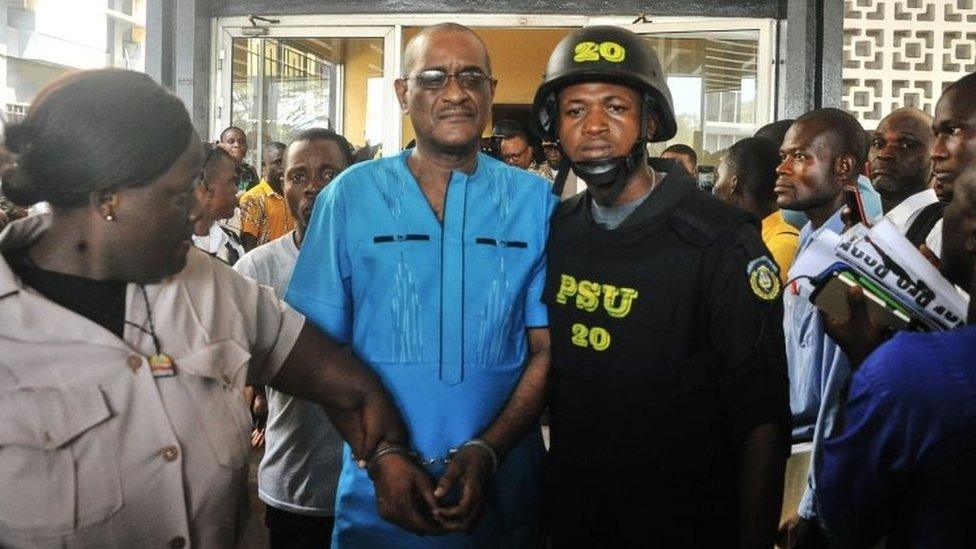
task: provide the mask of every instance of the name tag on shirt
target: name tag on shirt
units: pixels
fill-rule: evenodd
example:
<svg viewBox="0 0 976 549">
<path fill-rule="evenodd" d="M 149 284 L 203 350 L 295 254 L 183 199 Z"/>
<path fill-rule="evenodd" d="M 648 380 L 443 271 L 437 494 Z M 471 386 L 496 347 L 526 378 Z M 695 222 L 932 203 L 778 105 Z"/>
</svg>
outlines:
<svg viewBox="0 0 976 549">
<path fill-rule="evenodd" d="M 155 354 L 149 358 L 150 369 L 151 373 L 154 378 L 162 378 L 175 376 L 175 368 L 172 359 L 165 354 Z"/>
</svg>

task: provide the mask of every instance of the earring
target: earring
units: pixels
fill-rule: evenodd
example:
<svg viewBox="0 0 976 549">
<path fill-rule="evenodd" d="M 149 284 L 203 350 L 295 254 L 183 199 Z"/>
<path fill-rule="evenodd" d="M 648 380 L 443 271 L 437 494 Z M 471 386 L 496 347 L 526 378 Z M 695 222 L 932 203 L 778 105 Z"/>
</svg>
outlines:
<svg viewBox="0 0 976 549">
<path fill-rule="evenodd" d="M 112 212 L 108 212 L 104 217 L 105 220 L 109 222 L 115 222 L 116 218 Z"/>
</svg>

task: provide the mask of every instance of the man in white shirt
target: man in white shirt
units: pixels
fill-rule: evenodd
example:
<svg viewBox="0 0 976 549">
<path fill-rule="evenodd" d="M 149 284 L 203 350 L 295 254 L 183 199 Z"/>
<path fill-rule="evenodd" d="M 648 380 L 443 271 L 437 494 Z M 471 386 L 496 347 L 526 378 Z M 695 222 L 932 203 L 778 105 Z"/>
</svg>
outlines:
<svg viewBox="0 0 976 549">
<path fill-rule="evenodd" d="M 934 136 L 932 130 L 932 116 L 915 108 L 905 107 L 894 111 L 882 120 L 872 138 L 868 156 L 869 172 L 872 183 L 881 196 L 882 206 L 886 218 L 893 222 L 917 247 L 923 244 L 937 256 L 941 256 L 941 220 L 945 205 L 940 203 L 931 185 L 931 160 L 929 152 Z"/>
<path fill-rule="evenodd" d="M 207 235 L 192 235 L 192 241 L 196 247 L 232 266 L 245 252 L 237 235 L 230 229 L 217 222 L 213 222 L 210 226 Z"/>
<path fill-rule="evenodd" d="M 335 515 L 334 502 L 338 478 L 342 464 L 342 439 L 320 406 L 291 396 L 267 387 L 268 415 L 265 433 L 266 449 L 258 470 L 258 495 L 267 505 L 266 520 L 272 549 L 294 549 L 302 547 L 329 547 Z M 318 193 L 339 173 L 353 163 L 352 148 L 343 137 L 324 129 L 310 129 L 299 134 L 286 149 L 282 192 L 297 226 L 294 230 L 244 255 L 234 266 L 236 271 L 264 285 L 271 286 L 279 298 L 283 297 L 296 263 L 299 251 Z"/>
</svg>

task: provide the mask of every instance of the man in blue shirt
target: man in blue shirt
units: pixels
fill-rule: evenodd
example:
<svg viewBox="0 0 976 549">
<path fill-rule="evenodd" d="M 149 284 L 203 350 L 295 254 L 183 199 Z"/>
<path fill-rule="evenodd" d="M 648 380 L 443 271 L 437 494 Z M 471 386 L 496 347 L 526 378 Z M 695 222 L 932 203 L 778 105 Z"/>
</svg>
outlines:
<svg viewBox="0 0 976 549">
<path fill-rule="evenodd" d="M 777 169 L 778 177 L 775 187 L 778 207 L 804 211 L 810 220 L 801 231 L 798 256 L 822 230 L 844 231 L 840 211 L 844 204 L 843 186 L 855 183 L 865 162 L 866 146 L 860 124 L 849 113 L 836 109 L 819 109 L 806 114 L 798 119 L 788 131 L 781 147 L 781 162 Z M 819 312 L 809 300 L 803 280 L 791 283 L 784 293 L 784 329 L 789 373 L 794 442 L 818 441 L 834 431 L 839 396 L 850 375 L 850 369 L 846 356 L 825 332 Z M 797 517 L 790 518 L 785 526 L 790 537 L 816 535 L 809 527 L 815 527 L 814 492 L 815 486 L 810 475 L 807 489 L 800 504 Z"/>
<path fill-rule="evenodd" d="M 841 416 L 843 428 L 837 435 L 824 441 L 816 451 L 818 491 L 817 512 L 830 537 L 836 541 L 869 546 L 888 535 L 888 547 L 970 548 L 976 538 L 976 503 L 971 495 L 976 491 L 976 367 L 976 304 L 971 299 L 967 327 L 950 331 L 924 334 L 902 333 L 872 352 L 880 338 L 879 329 L 867 321 L 863 295 L 854 291 L 850 296 L 851 320 L 843 324 L 829 321 L 828 327 L 849 354 L 856 370 Z M 970 161 L 968 172 L 945 177 L 954 193 L 944 215 L 942 273 L 952 283 L 976 293 L 976 169 Z M 975 108 L 970 99 L 976 89 L 976 76 L 948 88 L 937 108 L 933 156 L 944 154 L 943 163 L 966 147 L 976 151 Z M 950 132 L 944 128 L 961 128 Z"/>
<path fill-rule="evenodd" d="M 976 526 L 972 521 L 976 508 L 972 495 L 976 488 L 976 406 L 976 303 L 971 302 L 967 328 L 924 334 L 903 332 L 871 353 L 853 376 L 848 397 L 842 413 L 843 429 L 838 435 L 823 442 L 816 452 L 818 489 L 817 511 L 831 539 L 869 546 L 887 534 L 890 546 L 937 548 L 971 547 L 976 535 Z M 976 292 L 976 172 L 971 171 L 955 180 L 954 196 L 945 213 L 943 231 L 944 253 L 943 273 L 951 282 Z M 863 296 L 851 296 L 853 320 L 837 336 L 839 342 L 851 348 L 852 357 L 865 355 L 859 349 L 869 345 L 876 328 L 864 323 Z"/>
<path fill-rule="evenodd" d="M 862 196 L 862 200 L 866 214 L 873 219 L 880 217 L 884 213 L 882 208 L 881 197 L 869 178 L 861 174 L 857 179 L 857 187 Z M 795 121 L 791 119 L 784 119 L 766 125 L 759 129 L 753 136 L 767 139 L 775 143 L 779 148 L 782 144 L 786 133 Z M 781 209 L 781 211 L 786 222 L 798 229 L 802 229 L 810 220 L 803 211 Z"/>
<path fill-rule="evenodd" d="M 353 351 L 377 372 L 401 409 L 411 436 L 410 448 L 387 445 L 375 452 L 364 470 L 355 467 L 347 450 L 338 490 L 334 544 L 340 547 L 525 547 L 537 537 L 538 474 L 543 448 L 537 420 L 542 409 L 549 366 L 548 316 L 541 299 L 545 276 L 545 249 L 549 217 L 557 202 L 545 180 L 478 153 L 480 136 L 486 124 L 495 87 L 485 46 L 472 31 L 454 23 L 424 28 L 405 48 L 402 77 L 396 81 L 396 93 L 417 134 L 417 147 L 402 154 L 354 166 L 338 177 L 318 198 L 286 299 L 332 336 L 351 345 Z M 402 497 L 413 498 L 424 525 L 416 533 L 445 535 L 421 538 L 382 520 L 387 502 L 376 499 L 368 474 L 392 469 L 372 467 L 380 459 L 407 468 L 420 464 L 428 469 L 429 482 L 403 482 Z"/>
<path fill-rule="evenodd" d="M 847 404 L 843 410 L 844 431 L 823 442 L 817 453 L 817 513 L 831 538 L 859 546 L 870 546 L 888 534 L 889 546 L 942 549 L 972 547 L 976 532 L 972 518 L 976 512 L 972 494 L 976 488 L 973 465 L 976 461 L 976 365 L 976 325 L 956 330 L 926 334 L 903 332 L 875 351 L 853 377 Z"/>
</svg>

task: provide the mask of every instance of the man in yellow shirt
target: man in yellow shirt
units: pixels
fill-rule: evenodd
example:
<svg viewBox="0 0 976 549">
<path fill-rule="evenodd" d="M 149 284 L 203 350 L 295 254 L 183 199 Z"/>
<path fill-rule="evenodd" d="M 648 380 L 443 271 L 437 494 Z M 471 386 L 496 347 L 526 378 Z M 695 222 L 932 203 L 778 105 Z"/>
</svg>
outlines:
<svg viewBox="0 0 976 549">
<path fill-rule="evenodd" d="M 263 176 L 260 183 L 240 197 L 241 219 L 241 242 L 247 251 L 280 237 L 295 228 L 295 221 L 286 203 L 282 193 L 283 157 L 286 146 L 279 142 L 270 142 L 264 152 L 262 166 Z"/>
<path fill-rule="evenodd" d="M 777 145 L 767 139 L 753 137 L 734 143 L 716 169 L 716 180 L 713 192 L 716 197 L 744 209 L 762 220 L 762 239 L 769 250 L 779 269 L 779 276 L 784 285 L 787 280 L 787 275 L 796 254 L 799 242 L 799 231 L 786 222 L 776 205 L 775 183 L 777 178 L 776 168 L 780 161 Z"/>
</svg>

